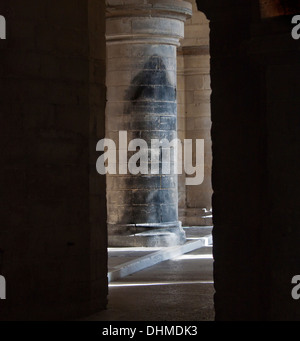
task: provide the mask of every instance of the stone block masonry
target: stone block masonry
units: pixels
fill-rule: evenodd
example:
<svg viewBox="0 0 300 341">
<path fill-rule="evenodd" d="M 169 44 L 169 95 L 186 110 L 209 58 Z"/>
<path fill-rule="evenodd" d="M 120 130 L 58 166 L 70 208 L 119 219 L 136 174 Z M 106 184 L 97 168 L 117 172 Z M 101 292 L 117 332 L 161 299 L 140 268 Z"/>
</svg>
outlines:
<svg viewBox="0 0 300 341">
<path fill-rule="evenodd" d="M 188 19 L 185 24 L 185 35 L 178 50 L 178 64 L 177 69 L 179 98 L 178 96 L 179 111 L 178 130 L 182 137 L 188 139 L 204 139 L 205 143 L 205 149 L 204 158 L 205 162 L 204 173 L 204 180 L 202 184 L 198 186 L 185 186 L 184 178 L 179 181 L 179 194 L 180 198 L 179 207 L 179 218 L 185 226 L 202 225 L 212 225 L 212 186 L 211 182 L 212 164 L 211 123 L 211 106 L 210 99 L 211 95 L 210 76 L 209 22 L 204 13 L 197 10 L 196 0 L 189 0 L 193 9 L 193 14 L 192 18 Z M 193 157 L 195 160 L 195 153 L 193 149 Z"/>
<path fill-rule="evenodd" d="M 143 138 L 149 146 L 153 138 L 172 140 L 177 137 L 177 69 L 176 56 L 179 40 L 184 34 L 184 22 L 191 14 L 191 5 L 183 1 L 171 1 L 166 7 L 163 1 L 149 1 L 142 2 L 134 1 L 127 6 L 108 0 L 106 28 L 107 48 L 107 91 L 106 124 L 106 137 L 113 139 L 118 146 L 118 130 L 126 130 L 131 138 Z M 178 217 L 178 176 L 174 174 L 164 176 L 161 172 L 150 176 L 140 175 L 107 175 L 108 219 L 108 240 L 110 246 L 167 246 L 185 243 L 185 235 Z M 135 10 L 132 16 L 132 5 Z"/>
</svg>

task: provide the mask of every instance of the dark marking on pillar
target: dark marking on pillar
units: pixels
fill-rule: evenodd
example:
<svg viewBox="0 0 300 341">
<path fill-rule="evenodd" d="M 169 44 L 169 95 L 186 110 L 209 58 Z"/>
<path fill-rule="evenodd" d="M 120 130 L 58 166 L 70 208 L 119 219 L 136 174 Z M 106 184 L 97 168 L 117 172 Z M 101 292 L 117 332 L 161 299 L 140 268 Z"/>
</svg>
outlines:
<svg viewBox="0 0 300 341">
<path fill-rule="evenodd" d="M 131 85 L 128 89 L 125 95 L 125 100 L 130 102 L 125 111 L 126 114 L 131 114 L 131 112 L 154 113 L 176 114 L 176 86 L 172 85 L 168 76 L 168 71 L 164 62 L 163 58 L 157 55 L 152 55 L 145 64 L 142 71 L 135 76 L 131 82 Z"/>
<path fill-rule="evenodd" d="M 132 79 L 131 83 L 126 92 L 124 100 L 128 102 L 124 110 L 124 114 L 131 116 L 130 124 L 131 128 L 130 135 L 142 138 L 147 142 L 149 147 L 152 138 L 173 140 L 176 136 L 177 122 L 176 83 L 172 84 L 168 73 L 174 71 L 168 70 L 163 57 L 156 55 L 152 55 L 144 65 L 142 70 Z M 121 221 L 133 224 L 146 223 L 158 223 L 172 221 L 177 221 L 178 217 L 177 210 L 178 203 L 177 188 L 172 181 L 162 181 L 162 164 L 160 159 L 159 164 L 160 174 L 146 177 L 141 175 L 125 177 L 123 180 L 126 184 L 127 191 L 132 190 L 131 201 L 131 208 L 124 206 L 124 211 L 122 215 Z M 169 176 L 170 180 L 176 177 Z"/>
</svg>

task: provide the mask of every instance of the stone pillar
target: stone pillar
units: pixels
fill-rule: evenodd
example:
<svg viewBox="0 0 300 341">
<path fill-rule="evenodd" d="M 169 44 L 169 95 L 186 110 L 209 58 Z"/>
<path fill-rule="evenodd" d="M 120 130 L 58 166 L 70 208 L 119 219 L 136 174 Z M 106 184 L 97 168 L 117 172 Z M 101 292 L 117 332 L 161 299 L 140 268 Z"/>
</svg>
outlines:
<svg viewBox="0 0 300 341">
<path fill-rule="evenodd" d="M 211 128 L 211 109 L 210 98 L 211 94 L 210 77 L 209 22 L 204 13 L 197 10 L 196 0 L 188 0 L 193 6 L 193 18 L 185 23 L 185 37 L 181 42 L 181 46 L 178 50 L 178 115 L 179 131 L 184 129 L 184 138 L 193 140 L 198 139 L 204 139 L 205 153 L 204 158 L 205 162 L 204 175 L 204 180 L 202 184 L 197 186 L 185 186 L 185 181 L 181 181 L 179 176 L 179 197 L 183 196 L 184 202 L 182 199 L 179 208 L 179 217 L 185 226 L 193 226 L 212 225 L 212 187 L 211 183 L 212 163 Z M 193 157 L 195 157 L 195 149 L 193 149 Z"/>
<path fill-rule="evenodd" d="M 175 0 L 148 0 L 143 1 L 133 0 L 124 6 L 122 1 L 109 0 L 107 4 L 107 25 L 106 29 L 107 47 L 107 97 L 106 120 L 106 137 L 115 141 L 117 149 L 117 174 L 107 174 L 108 239 L 109 246 L 170 246 L 184 243 L 185 235 L 178 218 L 178 190 L 177 177 L 172 166 L 170 175 L 162 171 L 161 154 L 158 160 L 159 169 L 158 174 L 151 174 L 151 163 L 148 167 L 148 175 L 145 171 L 136 175 L 130 174 L 126 163 L 139 150 L 129 151 L 126 158 L 119 155 L 125 155 L 130 141 L 137 138 L 144 139 L 149 148 L 148 160 L 151 161 L 151 139 L 166 139 L 170 141 L 177 137 L 176 66 L 176 50 L 184 33 L 184 22 L 192 13 L 191 5 L 185 1 Z M 127 141 L 123 141 L 119 151 L 119 132 L 127 131 Z M 144 167 L 140 162 L 137 167 Z"/>
</svg>

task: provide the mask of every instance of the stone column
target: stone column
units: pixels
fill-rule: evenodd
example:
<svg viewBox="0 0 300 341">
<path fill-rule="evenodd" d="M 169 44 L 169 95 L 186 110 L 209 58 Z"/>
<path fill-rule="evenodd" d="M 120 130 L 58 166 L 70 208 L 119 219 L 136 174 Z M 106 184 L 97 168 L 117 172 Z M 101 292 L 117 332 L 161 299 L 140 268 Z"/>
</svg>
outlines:
<svg viewBox="0 0 300 341">
<path fill-rule="evenodd" d="M 117 174 L 107 174 L 108 239 L 109 246 L 167 246 L 181 244 L 185 242 L 185 234 L 178 219 L 178 191 L 177 177 L 172 166 L 170 174 L 163 172 L 161 155 L 157 160 L 158 174 L 151 174 L 151 164 L 148 165 L 148 175 L 143 166 L 144 158 L 135 165 L 143 169 L 142 174 L 130 174 L 127 163 L 132 155 L 137 155 L 138 149 L 128 152 L 128 145 L 132 139 L 143 139 L 149 148 L 148 161 L 151 161 L 151 140 L 155 139 L 171 141 L 177 137 L 176 66 L 176 50 L 180 40 L 184 34 L 184 22 L 192 13 L 191 5 L 185 1 L 175 0 L 132 0 L 128 2 L 109 0 L 107 6 L 106 36 L 107 40 L 107 97 L 106 120 L 106 137 L 115 141 L 117 149 Z M 119 150 L 120 131 L 122 134 L 122 142 Z M 140 153 L 145 150 L 142 145 Z"/>
</svg>

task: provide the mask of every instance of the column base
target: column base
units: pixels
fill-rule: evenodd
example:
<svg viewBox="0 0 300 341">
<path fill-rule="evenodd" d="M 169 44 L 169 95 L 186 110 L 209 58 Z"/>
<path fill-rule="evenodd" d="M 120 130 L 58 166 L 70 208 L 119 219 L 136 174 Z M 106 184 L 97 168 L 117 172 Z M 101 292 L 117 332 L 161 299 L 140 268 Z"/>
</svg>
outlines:
<svg viewBox="0 0 300 341">
<path fill-rule="evenodd" d="M 183 229 L 180 221 L 175 223 L 146 224 L 134 224 L 120 225 L 108 224 L 108 246 L 113 247 L 167 247 L 185 244 L 186 238 L 185 232 Z"/>
</svg>

